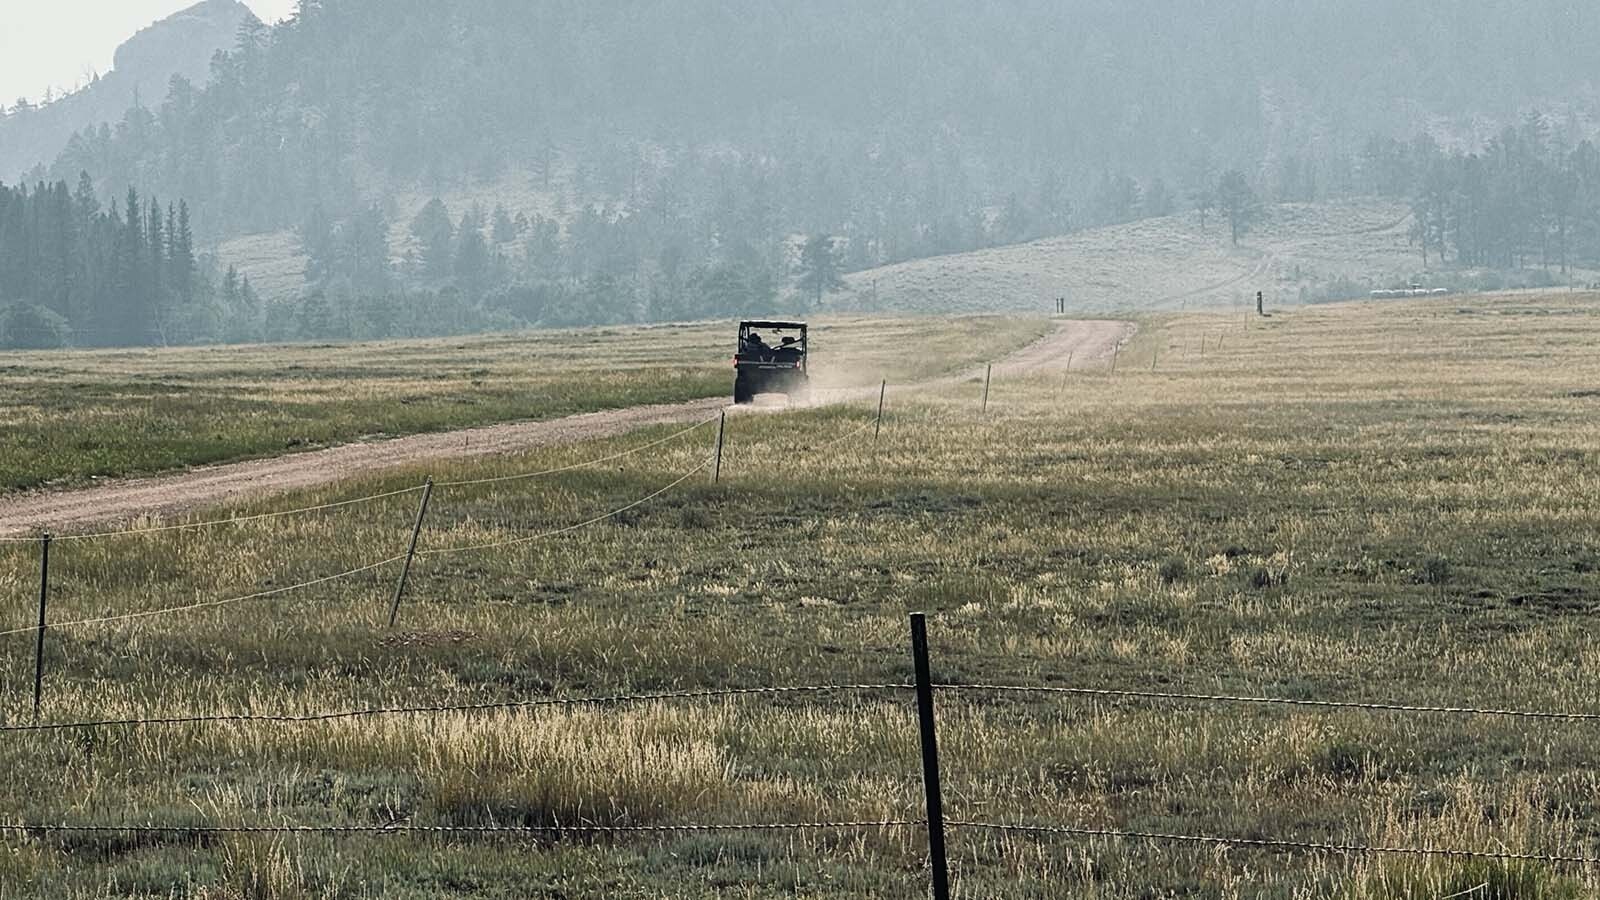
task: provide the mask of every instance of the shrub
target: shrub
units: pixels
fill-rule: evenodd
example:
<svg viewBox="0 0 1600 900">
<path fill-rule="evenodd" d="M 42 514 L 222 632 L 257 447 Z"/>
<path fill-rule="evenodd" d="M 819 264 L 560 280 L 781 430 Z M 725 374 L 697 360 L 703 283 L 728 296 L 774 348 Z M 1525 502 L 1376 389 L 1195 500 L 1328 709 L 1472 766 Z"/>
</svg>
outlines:
<svg viewBox="0 0 1600 900">
<path fill-rule="evenodd" d="M 68 346 L 71 327 L 66 319 L 46 307 L 19 301 L 0 308 L 0 349 L 54 349 Z"/>
<path fill-rule="evenodd" d="M 1185 580 L 1189 577 L 1189 567 L 1186 559 L 1179 556 L 1168 556 L 1159 566 L 1158 573 L 1163 583 L 1170 585 Z"/>
<path fill-rule="evenodd" d="M 1448 582 L 1452 574 L 1452 568 L 1450 562 L 1444 557 L 1435 556 L 1427 559 L 1423 562 L 1419 573 L 1419 577 L 1422 583 L 1437 587 L 1441 586 Z"/>
</svg>

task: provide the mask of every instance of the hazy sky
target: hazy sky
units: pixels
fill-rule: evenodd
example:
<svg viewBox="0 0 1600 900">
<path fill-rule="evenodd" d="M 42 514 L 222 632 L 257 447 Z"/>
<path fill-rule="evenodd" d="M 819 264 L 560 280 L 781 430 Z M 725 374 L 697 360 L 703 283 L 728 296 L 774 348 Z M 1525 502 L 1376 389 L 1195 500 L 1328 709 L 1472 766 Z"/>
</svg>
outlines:
<svg viewBox="0 0 1600 900">
<path fill-rule="evenodd" d="M 19 96 L 39 100 L 47 87 L 70 89 L 92 71 L 103 73 L 110 69 L 115 47 L 146 25 L 193 5 L 198 0 L 5 0 L 0 25 L 0 105 L 11 105 Z M 243 0 L 263 21 L 277 21 L 293 11 L 297 0 Z"/>
</svg>

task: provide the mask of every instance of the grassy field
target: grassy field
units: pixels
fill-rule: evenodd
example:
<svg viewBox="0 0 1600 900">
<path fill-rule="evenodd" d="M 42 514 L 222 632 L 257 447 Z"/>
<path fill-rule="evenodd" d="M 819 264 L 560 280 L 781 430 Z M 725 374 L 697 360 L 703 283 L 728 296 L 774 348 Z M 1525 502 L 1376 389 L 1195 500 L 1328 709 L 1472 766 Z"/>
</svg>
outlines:
<svg viewBox="0 0 1600 900">
<path fill-rule="evenodd" d="M 463 703 L 699 688 L 907 681 L 906 612 L 926 609 L 939 680 L 1600 712 L 1591 619 L 1600 590 L 1597 296 L 1320 307 L 1263 320 L 1190 314 L 1147 320 L 1117 369 L 999 382 L 983 417 L 978 383 L 893 395 L 883 439 L 872 442 L 866 405 L 731 419 L 722 482 L 709 484 L 705 432 L 634 457 L 538 479 L 438 489 L 399 627 L 385 626 L 395 567 L 254 601 L 50 632 L 46 680 L 46 720 Z M 364 718 L 304 724 L 234 723 L 0 734 L 0 818 L 42 824 L 651 824 L 916 819 L 921 809 L 914 708 L 904 691 L 865 691 Z M 939 694 L 947 815 L 961 819 L 1264 838 L 1596 855 L 1600 818 L 1592 723 L 946 691 Z M 518 839 L 409 836 L 7 834 L 0 897 L 911 897 L 926 891 L 920 830 L 885 829 Z M 1002 833 L 963 827 L 950 834 L 959 897 L 1436 898 L 1467 890 L 1498 899 L 1578 897 L 1600 890 L 1595 870 L 1549 864 L 1366 856 Z M 403 553 L 414 495 L 317 516 L 57 546 L 51 614 L 58 620 L 146 610 L 268 590 Z M 654 432 L 434 472 L 457 480 L 596 458 L 665 434 Z M 0 629 L 27 627 L 37 574 L 33 546 L 0 544 L 0 596 L 15 598 Z M 6 636 L 4 721 L 28 721 L 32 634 Z M 283 507 L 417 483 L 404 472 L 279 501 Z M 537 537 L 651 494 L 688 473 L 689 481 L 615 517 L 561 536 Z"/>
<path fill-rule="evenodd" d="M 1070 312 L 1104 314 L 1120 310 L 1169 310 L 1240 305 L 1260 289 L 1274 306 L 1298 301 L 1300 291 L 1340 278 L 1390 283 L 1422 270 L 1420 257 L 1408 239 L 1408 209 L 1402 204 L 1378 200 L 1350 200 L 1315 204 L 1270 205 L 1239 247 L 1232 246 L 1226 221 L 1212 214 L 1203 229 L 1196 212 L 1083 231 L 1056 238 L 907 262 L 850 275 L 851 302 L 862 308 L 911 312 L 959 312 L 1051 309 L 1055 297 L 1067 297 Z"/>
<path fill-rule="evenodd" d="M 731 391 L 732 324 L 723 322 L 338 345 L 282 345 L 144 350 L 0 353 L 0 491 L 291 452 L 357 440 L 720 395 Z M 925 318 L 894 320 L 851 318 L 817 322 L 815 372 L 827 384 L 868 384 L 882 377 L 907 381 L 973 365 L 1018 348 L 1044 332 L 1042 319 L 946 320 Z"/>
</svg>

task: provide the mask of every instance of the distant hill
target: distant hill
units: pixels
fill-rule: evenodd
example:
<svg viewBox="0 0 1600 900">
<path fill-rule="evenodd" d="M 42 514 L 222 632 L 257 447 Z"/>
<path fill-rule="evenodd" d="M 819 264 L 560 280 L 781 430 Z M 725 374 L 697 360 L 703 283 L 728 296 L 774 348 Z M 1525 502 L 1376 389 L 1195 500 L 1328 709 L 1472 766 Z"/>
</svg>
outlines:
<svg viewBox="0 0 1600 900">
<path fill-rule="evenodd" d="M 1259 225 L 1234 248 L 1226 224 L 1213 216 L 1202 230 L 1196 212 L 1089 230 L 1062 237 L 920 260 L 868 270 L 848 277 L 849 295 L 839 301 L 846 308 L 908 312 L 1050 311 L 1055 297 L 1066 297 L 1069 312 L 1085 313 L 1241 304 L 1263 290 L 1272 303 L 1298 302 L 1303 287 L 1309 297 L 1340 281 L 1386 285 L 1421 270 L 1420 259 L 1409 239 L 1410 213 L 1404 204 L 1371 200 L 1354 200 L 1323 204 L 1287 204 L 1267 208 Z"/>
<path fill-rule="evenodd" d="M 816 0 L 801 11 L 783 0 L 645 0 L 624 4 L 539 0 L 320 0 L 241 47 L 206 92 L 104 140 L 86 139 L 55 160 L 53 175 L 71 181 L 86 168 L 105 191 L 135 183 L 144 192 L 189 199 L 200 234 L 218 239 L 299 226 L 317 204 L 336 220 L 400 193 L 457 193 L 516 172 L 546 179 L 554 166 L 584 201 L 709 220 L 759 247 L 797 231 L 855 232 L 867 242 L 857 263 L 903 259 L 1130 219 L 1187 205 L 1188 194 L 1229 167 L 1244 170 L 1271 201 L 1296 201 L 1372 192 L 1360 156 L 1369 136 L 1431 134 L 1445 144 L 1477 141 L 1539 107 L 1566 143 L 1592 134 L 1600 112 L 1600 6 L 1560 1 L 1344 0 L 1267 4 L 1249 0 L 1001 0 L 983 4 Z M 1003 220 L 998 234 L 978 234 L 1013 196 L 1024 215 Z"/>
<path fill-rule="evenodd" d="M 0 181 L 17 182 L 31 169 L 53 162 L 75 132 L 107 123 L 118 124 L 136 101 L 157 108 L 167 96 L 172 77 L 179 76 L 201 86 L 207 81 L 209 65 L 216 51 L 232 49 L 241 24 L 257 21 L 249 8 L 237 0 L 207 0 L 144 28 L 116 49 L 112 70 L 82 89 L 50 103 L 0 117 Z"/>
<path fill-rule="evenodd" d="M 630 0 L 308 0 L 282 24 L 241 28 L 234 49 L 213 59 L 204 85 L 182 81 L 106 126 L 80 129 L 48 165 L 51 202 L 18 197 L 15 229 L 37 228 L 20 204 L 119 207 L 105 216 L 159 245 L 152 209 L 188 208 L 197 266 L 184 290 L 194 339 L 292 339 L 805 312 L 849 271 L 857 288 L 879 279 L 877 302 L 948 309 L 1039 304 L 1060 291 L 1080 309 L 1211 300 L 1273 275 L 1296 296 L 1358 290 L 1365 279 L 1398 279 L 1414 267 L 1562 271 L 1600 258 L 1600 95 L 1600 4 L 1555 0 L 1291 0 L 998 0 L 929 4 L 920 0 Z M 25 249 L 0 260 L 0 300 L 35 301 L 54 270 Z M 1196 209 L 1253 207 L 1257 199 L 1271 212 L 1237 250 L 1224 244 L 1220 222 L 1200 230 Z M 70 323 L 107 341 L 169 339 L 160 315 L 127 337 L 91 321 Z M 170 46 L 153 38 L 123 56 L 129 70 L 158 66 Z M 40 236 L 70 258 L 72 229 Z M 108 268 L 117 279 L 141 274 L 132 256 Z M 152 310 L 169 285 L 151 283 Z"/>
</svg>

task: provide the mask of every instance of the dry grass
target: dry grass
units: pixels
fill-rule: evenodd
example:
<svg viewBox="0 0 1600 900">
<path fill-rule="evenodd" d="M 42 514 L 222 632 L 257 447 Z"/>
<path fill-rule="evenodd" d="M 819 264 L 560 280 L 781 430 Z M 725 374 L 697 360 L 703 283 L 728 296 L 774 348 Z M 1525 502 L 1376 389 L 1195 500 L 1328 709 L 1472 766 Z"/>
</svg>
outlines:
<svg viewBox="0 0 1600 900">
<path fill-rule="evenodd" d="M 46 712 L 52 718 L 518 699 L 536 696 L 908 678 L 905 612 L 929 611 L 937 678 L 1597 711 L 1590 619 L 1600 597 L 1593 407 L 1600 399 L 1596 297 L 1326 307 L 1253 321 L 1193 314 L 1147 320 L 1119 370 L 1000 382 L 982 418 L 977 383 L 895 397 L 884 439 L 826 444 L 868 420 L 864 406 L 731 419 L 724 483 L 698 481 L 617 519 L 564 538 L 420 561 L 398 630 L 383 627 L 392 571 L 256 604 L 51 633 Z M 562 822 L 716 822 L 915 817 L 919 806 L 914 720 L 905 694 L 849 694 L 511 713 L 375 718 L 329 724 L 152 727 L 0 737 L 0 805 L 28 821 Z M 962 818 L 1297 839 L 1594 854 L 1597 783 L 1587 724 L 957 693 L 940 697 L 948 814 Z M 401 837 L 224 841 L 12 838 L 0 865 L 0 894 L 127 897 L 910 896 L 924 890 L 916 831 L 525 842 Z M 1585 897 L 1600 888 L 1593 870 L 1002 835 L 959 829 L 951 842 L 961 897 L 1435 898 L 1488 883 L 1482 897 Z M 280 584 L 394 554 L 403 544 L 411 497 L 332 516 L 59 548 L 56 616 L 122 611 Z M 521 536 L 624 504 L 704 460 L 702 434 L 690 445 L 546 480 L 440 490 L 424 549 Z M 645 441 L 652 432 L 436 473 L 456 477 L 559 464 Z M 18 598 L 6 626 L 26 624 L 33 560 L 23 546 L 0 552 L 0 594 Z M 32 668 L 25 637 L 4 662 L 6 720 L 26 718 Z M 411 485 L 417 472 L 397 472 L 359 488 Z"/>
<path fill-rule="evenodd" d="M 1231 247 L 1226 221 L 1213 215 L 1202 230 L 1197 213 L 1191 212 L 1014 245 L 907 262 L 855 274 L 848 280 L 860 307 L 909 312 L 1051 310 L 1054 297 L 1067 297 L 1070 312 L 1087 313 L 1240 305 L 1263 289 L 1274 306 L 1297 300 L 1300 288 L 1340 278 L 1390 280 L 1421 270 L 1420 257 L 1407 241 L 1406 206 L 1389 201 L 1355 200 L 1315 204 L 1289 204 L 1267 207 L 1262 222 L 1236 247 Z"/>
</svg>

